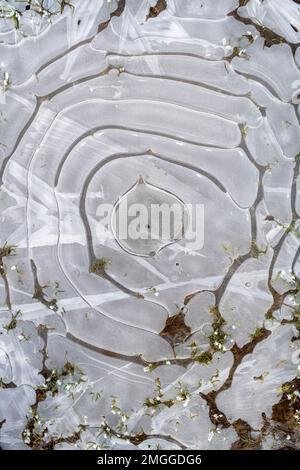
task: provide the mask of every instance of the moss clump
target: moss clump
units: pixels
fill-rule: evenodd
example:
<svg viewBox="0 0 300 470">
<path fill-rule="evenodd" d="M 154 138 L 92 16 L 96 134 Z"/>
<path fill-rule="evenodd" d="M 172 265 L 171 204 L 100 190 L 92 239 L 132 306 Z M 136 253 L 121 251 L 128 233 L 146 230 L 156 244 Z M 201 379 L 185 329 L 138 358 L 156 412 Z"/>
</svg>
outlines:
<svg viewBox="0 0 300 470">
<path fill-rule="evenodd" d="M 294 392 L 294 388 L 295 388 L 293 384 L 287 382 L 282 385 L 278 391 L 279 394 L 290 394 Z"/>
<path fill-rule="evenodd" d="M 201 364 L 208 364 L 211 362 L 212 358 L 212 354 L 209 352 L 205 352 L 195 343 L 197 342 L 193 342 L 190 344 L 191 350 L 191 356 L 195 362 L 197 362 Z"/>
<path fill-rule="evenodd" d="M 94 260 L 91 264 L 89 270 L 90 273 L 101 274 L 107 267 L 110 263 L 110 260 L 106 258 L 101 258 Z"/>
<path fill-rule="evenodd" d="M 201 364 L 207 364 L 211 363 L 212 359 L 212 354 L 209 352 L 205 352 L 199 355 L 196 355 L 194 358 L 195 362 L 197 362 Z"/>
<path fill-rule="evenodd" d="M 210 345 L 213 350 L 213 351 L 217 352 L 218 351 L 224 351 L 224 343 L 227 335 L 218 327 L 214 327 L 214 332 L 209 337 Z"/>
</svg>

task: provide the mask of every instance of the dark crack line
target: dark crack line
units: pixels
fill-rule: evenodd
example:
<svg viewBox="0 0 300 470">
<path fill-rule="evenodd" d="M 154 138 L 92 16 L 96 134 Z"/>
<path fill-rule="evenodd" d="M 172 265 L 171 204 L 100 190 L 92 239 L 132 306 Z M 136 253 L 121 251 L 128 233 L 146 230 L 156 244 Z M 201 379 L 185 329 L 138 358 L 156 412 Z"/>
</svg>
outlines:
<svg viewBox="0 0 300 470">
<path fill-rule="evenodd" d="M 155 367 L 166 365 L 166 361 L 170 365 L 179 365 L 183 367 L 187 367 L 190 364 L 195 362 L 193 358 L 189 358 L 183 359 L 178 358 L 174 359 L 174 358 L 158 361 L 152 361 L 150 362 L 143 358 L 142 354 L 136 355 L 130 355 L 119 353 L 114 352 L 88 343 L 69 332 L 67 332 L 65 337 L 74 343 L 78 344 L 82 347 L 89 350 L 100 354 L 104 356 L 121 360 L 136 364 L 145 367 L 150 365 Z"/>
<path fill-rule="evenodd" d="M 178 83 L 182 83 L 190 85 L 196 86 L 205 90 L 206 90 L 218 93 L 218 94 L 230 97 L 233 101 L 237 98 L 246 98 L 250 100 L 259 110 L 259 106 L 250 99 L 249 92 L 242 94 L 233 94 L 233 93 L 214 86 L 212 86 L 200 80 L 198 81 L 189 79 L 185 79 L 180 77 L 175 77 L 170 75 L 148 74 L 140 74 L 132 72 L 125 70 L 123 73 L 129 76 L 137 77 L 141 78 L 158 79 L 172 81 Z M 237 122 L 233 119 L 230 119 L 224 115 L 219 114 L 210 109 L 209 111 L 198 111 L 201 112 L 208 112 L 209 114 L 216 115 L 230 121 Z"/>
<path fill-rule="evenodd" d="M 37 269 L 35 262 L 31 258 L 30 263 L 30 264 L 34 281 L 34 288 L 33 299 L 36 299 L 49 309 L 50 309 L 55 312 L 57 312 L 58 311 L 57 300 L 53 298 L 48 300 L 44 292 L 44 289 L 48 287 L 47 285 L 42 286 L 39 282 L 38 278 Z"/>
<path fill-rule="evenodd" d="M 33 122 L 38 113 L 39 110 L 42 102 L 42 100 L 37 99 L 37 102 L 34 110 L 32 114 L 25 125 L 22 130 L 19 134 L 16 140 L 13 148 L 9 155 L 3 159 L 0 170 L 0 186 L 4 185 L 3 184 L 3 177 L 6 166 L 8 163 L 10 159 L 17 149 L 22 139 L 29 128 Z"/>
</svg>

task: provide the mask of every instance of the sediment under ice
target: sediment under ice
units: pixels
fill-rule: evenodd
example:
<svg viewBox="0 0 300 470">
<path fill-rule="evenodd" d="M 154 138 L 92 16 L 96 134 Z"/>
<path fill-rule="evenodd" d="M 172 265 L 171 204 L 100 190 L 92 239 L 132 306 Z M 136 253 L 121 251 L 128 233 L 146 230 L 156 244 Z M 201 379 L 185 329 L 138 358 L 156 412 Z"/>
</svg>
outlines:
<svg viewBox="0 0 300 470">
<path fill-rule="evenodd" d="M 0 444 L 3 449 L 41 448 L 70 449 L 120 448 L 207 449 L 299 447 L 300 402 L 299 357 L 299 212 L 300 92 L 299 3 L 291 0 L 159 0 L 74 0 L 57 14 L 57 1 L 47 1 L 48 12 L 43 15 L 16 2 L 7 2 L 23 10 L 11 19 L 0 18 L 0 65 L 1 69 L 0 122 L 1 189 L 0 316 Z M 114 204 L 136 184 L 140 177 L 166 194 L 192 205 L 204 206 L 204 245 L 195 249 L 184 239 L 162 247 L 150 247 L 156 256 L 136 256 L 99 230 L 98 206 L 102 203 Z M 149 247 L 137 247 L 142 255 L 149 253 Z M 0 1 L 0 12 L 8 3 Z"/>
</svg>

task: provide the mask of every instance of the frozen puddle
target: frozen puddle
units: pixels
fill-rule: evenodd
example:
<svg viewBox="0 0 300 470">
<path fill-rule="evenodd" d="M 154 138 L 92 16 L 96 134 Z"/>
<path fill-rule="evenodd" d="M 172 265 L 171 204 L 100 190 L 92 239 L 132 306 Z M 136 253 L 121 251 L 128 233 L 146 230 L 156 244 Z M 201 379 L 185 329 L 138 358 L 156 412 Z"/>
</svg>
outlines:
<svg viewBox="0 0 300 470">
<path fill-rule="evenodd" d="M 0 290 L 0 446 L 4 449 L 254 449 L 298 448 L 300 439 L 300 358 L 300 265 L 299 180 L 300 148 L 299 104 L 300 98 L 300 5 L 292 0 L 165 0 L 74 0 L 61 9 L 58 0 L 35 1 L 28 10 L 25 3 L 0 0 L 0 47 L 0 205 L 1 209 Z M 164 212 L 150 212 L 163 204 Z"/>
</svg>

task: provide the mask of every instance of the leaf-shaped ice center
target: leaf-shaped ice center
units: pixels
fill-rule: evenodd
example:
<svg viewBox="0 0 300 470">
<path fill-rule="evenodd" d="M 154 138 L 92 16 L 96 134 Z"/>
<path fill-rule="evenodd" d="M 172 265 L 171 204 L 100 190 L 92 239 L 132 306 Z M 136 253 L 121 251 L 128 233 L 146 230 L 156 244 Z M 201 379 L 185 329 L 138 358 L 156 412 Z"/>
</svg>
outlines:
<svg viewBox="0 0 300 470">
<path fill-rule="evenodd" d="M 146 181 L 141 176 L 136 184 L 120 197 L 113 208 L 111 220 L 112 230 L 117 241 L 123 249 L 131 254 L 141 256 L 153 256 L 159 252 L 163 247 L 182 239 L 187 228 L 188 220 L 188 214 L 184 202 L 173 194 Z"/>
</svg>

